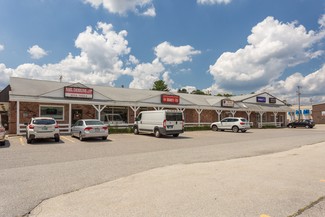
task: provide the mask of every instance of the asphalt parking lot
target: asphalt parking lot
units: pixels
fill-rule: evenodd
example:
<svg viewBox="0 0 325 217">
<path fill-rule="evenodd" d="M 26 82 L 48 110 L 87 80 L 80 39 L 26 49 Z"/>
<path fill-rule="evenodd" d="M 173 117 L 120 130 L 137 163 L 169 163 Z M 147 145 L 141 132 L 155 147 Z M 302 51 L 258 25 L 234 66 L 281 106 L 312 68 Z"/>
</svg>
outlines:
<svg viewBox="0 0 325 217">
<path fill-rule="evenodd" d="M 314 129 L 269 129 L 265 130 L 253 129 L 246 133 L 218 132 L 206 131 L 186 132 L 177 138 L 167 137 L 158 139 L 150 135 L 116 134 L 110 135 L 108 141 L 98 140 L 80 141 L 67 135 L 62 135 L 59 143 L 47 140 L 38 141 L 33 144 L 27 144 L 25 138 L 21 136 L 10 137 L 6 145 L 0 148 L 0 156 L 1 160 L 0 169 L 0 202 L 0 216 L 22 216 L 28 213 L 44 200 L 91 187 L 122 179 L 121 188 L 126 184 L 130 187 L 130 180 L 134 180 L 134 175 L 139 174 L 140 180 L 146 180 L 146 176 L 153 180 L 151 170 L 162 168 L 165 175 L 169 167 L 174 171 L 176 165 L 178 175 L 183 170 L 182 165 L 194 165 L 198 163 L 226 162 L 233 160 L 250 159 L 253 165 L 263 165 L 263 156 L 297 150 L 303 147 L 313 147 L 318 144 L 325 141 L 325 126 L 319 126 Z M 289 213 L 293 213 L 307 205 L 311 202 L 317 200 L 316 195 L 311 195 L 303 192 L 298 203 L 292 202 Z M 272 207 L 254 213 L 258 216 L 265 211 L 269 216 L 273 217 L 274 209 L 281 209 L 281 213 L 286 213 L 286 207 L 282 207 L 281 203 L 277 203 L 278 197 L 275 193 L 270 195 L 265 193 L 272 203 Z M 324 193 L 321 180 L 325 179 L 325 174 L 318 174 L 314 169 L 310 175 L 308 170 L 304 170 L 304 177 L 317 177 L 317 185 L 307 189 Z M 275 189 L 280 180 L 272 180 L 273 172 L 269 173 L 264 174 Z M 229 207 L 224 209 L 236 209 L 237 200 L 233 201 L 229 199 Z M 254 205 L 253 200 L 249 200 L 244 206 L 239 208 L 243 210 Z M 292 191 L 292 186 L 280 185 L 282 192 L 286 196 L 286 188 Z M 313 168 L 321 168 L 322 160 L 313 162 Z M 220 169 L 220 172 L 233 171 L 237 169 L 235 164 L 227 170 Z M 240 177 L 227 177 L 228 180 L 240 180 Z M 234 183 L 233 190 L 240 187 L 241 183 Z M 164 180 L 173 179 L 177 180 L 174 176 L 166 176 Z M 296 156 L 296 153 L 290 153 L 281 157 Z M 207 175 L 203 172 L 206 168 L 200 168 L 203 177 Z M 246 188 L 251 186 L 244 182 L 242 184 Z M 291 167 L 294 172 L 300 168 Z M 317 205 L 322 207 L 322 201 Z M 163 214 L 159 216 L 174 216 Z M 237 216 L 252 216 L 243 214 Z M 243 195 L 238 195 L 238 198 L 242 198 Z M 288 191 L 289 196 L 293 193 Z M 182 195 L 181 189 L 178 193 Z M 147 183 L 150 190 L 150 183 Z"/>
</svg>

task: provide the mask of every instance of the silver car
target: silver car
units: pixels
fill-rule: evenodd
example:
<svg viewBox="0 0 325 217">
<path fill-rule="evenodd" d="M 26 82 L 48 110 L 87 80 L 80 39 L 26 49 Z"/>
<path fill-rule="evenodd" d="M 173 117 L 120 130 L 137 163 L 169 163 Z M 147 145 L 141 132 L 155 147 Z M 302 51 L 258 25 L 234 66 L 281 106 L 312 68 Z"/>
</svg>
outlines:
<svg viewBox="0 0 325 217">
<path fill-rule="evenodd" d="M 71 131 L 71 135 L 79 138 L 80 140 L 81 141 L 85 139 L 86 138 L 101 138 L 104 140 L 106 140 L 108 136 L 108 126 L 106 125 L 102 122 L 98 120 L 94 119 L 82 119 L 80 120 L 79 120 L 72 126 Z"/>
<path fill-rule="evenodd" d="M 48 117 L 35 117 L 30 120 L 30 122 L 25 124 L 26 126 L 26 135 L 27 143 L 31 143 L 35 140 L 38 139 L 42 139 L 51 138 L 55 140 L 55 142 L 59 142 L 60 140 L 60 133 L 58 124 L 54 118 Z"/>
<path fill-rule="evenodd" d="M 6 135 L 6 131 L 4 127 L 0 124 L 0 145 L 5 145 L 5 141 L 6 137 L 5 139 Z"/>
<path fill-rule="evenodd" d="M 250 125 L 248 121 L 244 118 L 240 117 L 229 117 L 223 119 L 219 122 L 215 122 L 210 125 L 210 127 L 213 131 L 217 131 L 221 130 L 222 131 L 227 130 L 231 130 L 236 133 L 240 131 L 242 132 L 246 132 L 249 128 L 250 130 Z"/>
</svg>

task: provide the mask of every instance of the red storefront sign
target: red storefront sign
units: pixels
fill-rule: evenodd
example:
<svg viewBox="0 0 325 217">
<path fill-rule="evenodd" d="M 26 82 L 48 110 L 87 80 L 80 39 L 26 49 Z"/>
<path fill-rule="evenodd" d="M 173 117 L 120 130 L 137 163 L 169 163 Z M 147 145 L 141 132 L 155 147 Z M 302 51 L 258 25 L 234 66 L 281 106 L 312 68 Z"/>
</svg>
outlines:
<svg viewBox="0 0 325 217">
<path fill-rule="evenodd" d="M 180 102 L 180 97 L 176 95 L 170 95 L 162 94 L 161 97 L 161 103 L 164 104 L 179 104 Z"/>
<path fill-rule="evenodd" d="M 64 97 L 71 98 L 81 98 L 92 99 L 93 97 L 93 90 L 92 88 L 88 88 L 72 87 L 64 87 Z"/>
</svg>

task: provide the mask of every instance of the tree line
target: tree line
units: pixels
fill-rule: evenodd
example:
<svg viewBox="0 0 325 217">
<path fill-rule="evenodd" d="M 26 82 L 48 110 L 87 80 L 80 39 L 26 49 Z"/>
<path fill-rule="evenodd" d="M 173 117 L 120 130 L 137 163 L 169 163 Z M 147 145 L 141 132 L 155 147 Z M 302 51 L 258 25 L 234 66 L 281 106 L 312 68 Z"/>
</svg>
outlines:
<svg viewBox="0 0 325 217">
<path fill-rule="evenodd" d="M 156 81 L 155 81 L 151 90 L 162 91 L 170 91 L 167 84 L 162 80 L 158 80 Z M 201 90 L 197 89 L 198 90 L 193 90 L 193 91 L 189 93 L 185 88 L 181 88 L 183 89 L 178 89 L 178 93 L 196 94 L 199 95 L 211 95 L 211 93 L 206 93 Z M 229 97 L 234 96 L 234 95 L 226 93 L 223 94 L 219 93 L 214 96 L 218 96 Z"/>
</svg>

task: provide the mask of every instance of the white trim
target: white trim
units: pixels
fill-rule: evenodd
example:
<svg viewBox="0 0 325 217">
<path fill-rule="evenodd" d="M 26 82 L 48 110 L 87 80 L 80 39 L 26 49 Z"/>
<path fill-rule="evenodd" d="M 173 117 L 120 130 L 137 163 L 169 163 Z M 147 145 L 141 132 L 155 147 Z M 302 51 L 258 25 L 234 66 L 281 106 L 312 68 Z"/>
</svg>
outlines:
<svg viewBox="0 0 325 217">
<path fill-rule="evenodd" d="M 97 105 L 92 104 L 93 108 L 94 107 L 98 114 L 98 119 L 99 121 L 101 117 L 101 113 L 107 106 L 108 105 L 103 105 L 103 107 L 100 106 L 102 105 L 98 105 L 98 109 L 97 106 Z"/>
<path fill-rule="evenodd" d="M 68 132 L 71 133 L 72 118 L 72 105 L 73 104 L 69 103 L 69 113 L 68 111 L 69 117 L 69 121 L 68 119 L 69 124 L 69 128 Z"/>
<path fill-rule="evenodd" d="M 223 110 L 215 110 L 217 113 L 218 117 L 218 121 L 222 120 L 221 119 L 221 115 Z"/>
<path fill-rule="evenodd" d="M 20 134 L 20 101 L 17 101 L 17 105 L 16 116 L 16 130 L 17 134 Z"/>
</svg>

